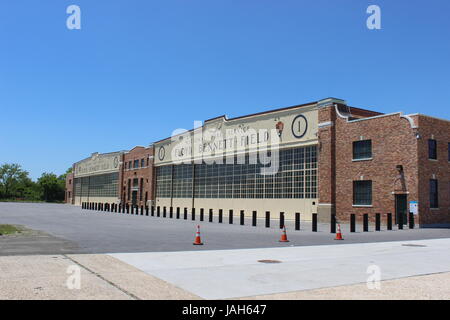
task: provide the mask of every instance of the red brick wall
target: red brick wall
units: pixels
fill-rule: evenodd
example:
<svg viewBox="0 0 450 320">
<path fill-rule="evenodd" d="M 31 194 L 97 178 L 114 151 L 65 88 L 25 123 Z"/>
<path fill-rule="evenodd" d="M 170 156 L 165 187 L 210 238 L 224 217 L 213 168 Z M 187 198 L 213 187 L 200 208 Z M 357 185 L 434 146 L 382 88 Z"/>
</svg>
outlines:
<svg viewBox="0 0 450 320">
<path fill-rule="evenodd" d="M 327 171 L 335 164 L 335 195 L 330 197 L 335 199 L 335 205 L 336 215 L 339 221 L 348 221 L 351 214 L 356 214 L 358 220 L 362 220 L 362 215 L 368 213 L 371 220 L 374 220 L 375 213 L 384 214 L 389 213 L 395 214 L 395 197 L 393 193 L 408 193 L 408 201 L 418 200 L 418 186 L 417 141 L 414 130 L 406 119 L 396 114 L 349 122 L 344 118 L 335 115 L 335 108 L 331 106 L 319 110 L 319 122 L 333 121 L 333 125 L 319 130 L 319 136 L 321 148 L 319 159 L 319 171 Z M 354 180 L 372 180 L 372 207 L 358 207 L 353 205 L 353 184 Z M 352 161 L 353 155 L 353 141 L 372 139 L 372 160 L 362 161 Z M 333 190 L 333 181 L 327 182 L 326 173 L 320 173 L 319 182 L 319 203 L 328 202 L 326 193 Z M 404 171 L 404 179 L 399 179 L 399 173 L 396 166 L 402 164 Z M 332 144 L 336 148 L 335 157 L 330 157 L 328 150 Z M 326 131 L 335 130 L 335 139 L 331 136 Z"/>
<path fill-rule="evenodd" d="M 73 204 L 73 186 L 74 184 L 73 173 L 69 173 L 66 177 L 65 192 L 65 202 L 71 204 Z"/>
<path fill-rule="evenodd" d="M 418 141 L 419 171 L 419 183 L 420 187 L 419 202 L 419 208 L 421 215 L 421 222 L 427 224 L 433 224 L 450 223 L 450 163 L 448 159 L 448 144 L 450 141 L 450 121 L 441 120 L 421 115 L 418 116 L 419 132 L 421 137 Z M 429 180 L 434 178 L 438 180 L 438 195 L 439 209 L 430 209 L 429 188 Z M 433 139 L 437 141 L 437 160 L 428 160 L 428 139 Z"/>
<path fill-rule="evenodd" d="M 131 192 L 128 198 L 128 183 L 131 182 L 131 186 L 130 190 L 132 190 L 133 183 L 133 179 L 138 179 L 139 185 L 137 199 L 138 206 L 145 205 L 145 195 L 147 192 L 147 200 L 153 200 L 153 147 L 136 147 L 123 155 L 122 163 L 120 169 L 120 182 L 119 180 L 121 202 L 131 204 L 132 200 Z M 134 168 L 134 160 L 139 160 L 139 168 Z M 140 196 L 141 184 L 141 179 L 143 179 L 142 196 L 142 201 Z M 144 159 L 144 167 L 141 167 L 141 160 Z M 131 168 L 128 166 L 131 160 Z M 148 164 L 146 163 L 149 157 Z"/>
</svg>

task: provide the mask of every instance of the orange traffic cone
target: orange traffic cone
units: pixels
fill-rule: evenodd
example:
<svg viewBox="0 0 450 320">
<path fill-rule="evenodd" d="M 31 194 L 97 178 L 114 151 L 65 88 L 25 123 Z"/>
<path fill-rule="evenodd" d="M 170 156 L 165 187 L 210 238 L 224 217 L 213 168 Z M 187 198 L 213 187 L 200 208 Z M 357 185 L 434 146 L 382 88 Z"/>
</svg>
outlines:
<svg viewBox="0 0 450 320">
<path fill-rule="evenodd" d="M 333 240 L 344 240 L 342 236 L 341 230 L 340 228 L 340 224 L 337 225 L 338 227 L 335 239 Z"/>
<path fill-rule="evenodd" d="M 197 228 L 195 240 L 193 244 L 194 245 L 203 245 L 202 240 L 201 242 L 200 231 L 200 227 L 198 224 Z"/>
<path fill-rule="evenodd" d="M 283 228 L 283 229 L 281 237 L 279 241 L 280 242 L 289 242 L 289 240 L 287 238 L 286 229 L 284 225 Z"/>
</svg>

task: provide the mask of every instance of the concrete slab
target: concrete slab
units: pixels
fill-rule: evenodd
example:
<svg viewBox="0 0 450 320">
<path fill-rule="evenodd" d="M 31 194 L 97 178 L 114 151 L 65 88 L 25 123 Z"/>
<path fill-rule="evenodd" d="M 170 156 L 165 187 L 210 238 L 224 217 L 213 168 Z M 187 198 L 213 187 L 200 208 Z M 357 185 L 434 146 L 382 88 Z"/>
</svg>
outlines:
<svg viewBox="0 0 450 320">
<path fill-rule="evenodd" d="M 74 265 L 72 261 L 61 255 L 47 255 L 29 256 L 6 256 L 0 257 L 0 299 L 36 299 L 43 300 L 68 299 L 72 300 L 85 299 L 89 300 L 96 299 L 105 300 L 132 299 L 130 296 L 102 279 L 82 268 L 80 269 L 81 289 L 69 289 L 65 282 L 71 274 L 67 273 L 68 267 Z"/>
<path fill-rule="evenodd" d="M 368 277 L 367 268 L 371 265 L 378 265 L 381 270 L 381 280 L 392 279 L 450 271 L 450 256 L 448 252 L 450 245 L 450 239 L 436 239 L 432 240 L 387 242 L 299 247 L 209 251 L 193 252 L 137 253 L 110 254 L 115 257 L 147 273 L 206 299 L 223 299 L 338 286 L 360 283 L 365 283 Z M 276 264 L 263 264 L 257 261 L 264 259 L 281 260 Z"/>
</svg>

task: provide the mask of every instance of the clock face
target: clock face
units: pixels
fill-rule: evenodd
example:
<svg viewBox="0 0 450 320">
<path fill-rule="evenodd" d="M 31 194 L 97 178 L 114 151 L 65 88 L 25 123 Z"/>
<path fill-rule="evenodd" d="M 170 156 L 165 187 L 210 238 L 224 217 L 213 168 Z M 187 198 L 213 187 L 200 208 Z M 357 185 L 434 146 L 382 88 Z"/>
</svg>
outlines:
<svg viewBox="0 0 450 320">
<path fill-rule="evenodd" d="M 164 159 L 165 155 L 165 150 L 164 146 L 161 146 L 158 151 L 158 157 L 161 162 Z"/>
<path fill-rule="evenodd" d="M 301 138 L 306 134 L 308 127 L 308 123 L 306 117 L 302 115 L 297 115 L 292 122 L 291 128 L 293 136 L 297 138 Z"/>
</svg>

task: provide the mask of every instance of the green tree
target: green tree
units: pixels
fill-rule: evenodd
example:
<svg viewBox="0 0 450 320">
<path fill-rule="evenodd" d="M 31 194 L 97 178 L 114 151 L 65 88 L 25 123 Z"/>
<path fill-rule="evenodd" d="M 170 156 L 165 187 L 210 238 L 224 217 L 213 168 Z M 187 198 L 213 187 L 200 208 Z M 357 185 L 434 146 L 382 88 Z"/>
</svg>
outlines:
<svg viewBox="0 0 450 320">
<path fill-rule="evenodd" d="M 28 172 L 23 170 L 19 164 L 4 164 L 0 166 L 0 198 L 4 198 L 8 199 L 13 198 L 24 198 L 26 191 L 33 183 L 28 176 Z"/>
<path fill-rule="evenodd" d="M 42 200 L 49 202 L 60 201 L 64 201 L 65 189 L 65 179 L 62 179 L 63 175 L 59 177 L 52 173 L 43 173 L 41 177 L 39 178 L 37 182 L 41 191 L 41 196 Z"/>
</svg>

